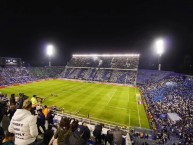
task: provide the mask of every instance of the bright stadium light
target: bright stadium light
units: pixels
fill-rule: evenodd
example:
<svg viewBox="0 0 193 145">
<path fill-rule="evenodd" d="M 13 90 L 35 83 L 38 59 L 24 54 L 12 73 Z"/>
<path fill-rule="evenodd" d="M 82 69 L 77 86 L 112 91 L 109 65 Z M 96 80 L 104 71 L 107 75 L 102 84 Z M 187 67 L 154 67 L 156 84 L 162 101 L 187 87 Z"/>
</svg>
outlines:
<svg viewBox="0 0 193 145">
<path fill-rule="evenodd" d="M 160 38 L 161 39 L 157 39 L 155 42 L 155 46 L 156 52 L 158 55 L 158 69 L 160 72 L 161 68 L 161 57 L 164 52 L 164 40 Z"/>
<path fill-rule="evenodd" d="M 46 52 L 47 50 L 47 54 L 49 58 L 49 66 L 51 66 L 51 56 L 53 56 L 54 52 L 54 46 L 50 44 L 48 46 L 47 44 Z"/>
<path fill-rule="evenodd" d="M 156 39 L 155 45 L 155 49 L 156 47 L 157 54 L 161 56 L 163 54 L 164 50 L 164 40 L 162 39 L 158 39 L 157 41 Z"/>
</svg>

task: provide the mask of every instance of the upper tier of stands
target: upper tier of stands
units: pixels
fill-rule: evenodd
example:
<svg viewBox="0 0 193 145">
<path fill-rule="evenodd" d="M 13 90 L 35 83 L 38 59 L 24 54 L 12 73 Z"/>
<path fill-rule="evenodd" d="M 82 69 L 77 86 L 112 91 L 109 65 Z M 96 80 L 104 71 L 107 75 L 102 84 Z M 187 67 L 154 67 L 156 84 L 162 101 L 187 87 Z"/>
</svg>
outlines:
<svg viewBox="0 0 193 145">
<path fill-rule="evenodd" d="M 71 59 L 67 65 L 69 67 L 92 67 L 107 68 L 124 69 L 136 69 L 138 68 L 139 60 L 139 55 L 132 55 L 127 54 L 129 55 L 73 55 L 72 59 Z"/>
</svg>

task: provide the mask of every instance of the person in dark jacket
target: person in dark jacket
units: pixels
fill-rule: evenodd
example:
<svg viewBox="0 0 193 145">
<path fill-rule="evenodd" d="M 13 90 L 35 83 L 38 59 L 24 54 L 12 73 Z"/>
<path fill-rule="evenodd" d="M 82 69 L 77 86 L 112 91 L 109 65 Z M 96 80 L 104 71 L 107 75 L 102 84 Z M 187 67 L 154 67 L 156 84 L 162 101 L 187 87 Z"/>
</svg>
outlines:
<svg viewBox="0 0 193 145">
<path fill-rule="evenodd" d="M 79 121 L 74 119 L 73 118 L 71 125 L 71 131 L 73 132 L 77 129 Z"/>
<path fill-rule="evenodd" d="M 112 129 L 113 139 L 113 144 L 120 145 L 122 144 L 122 136 L 125 135 L 126 135 L 126 133 L 119 129 L 120 128 L 116 126 L 114 129 L 113 131 Z"/>
<path fill-rule="evenodd" d="M 105 138 L 105 145 L 107 144 L 107 142 L 111 145 L 113 144 L 113 136 L 111 130 L 109 130 L 108 129 L 107 134 Z"/>
<path fill-rule="evenodd" d="M 0 125 L 0 145 L 2 145 L 2 142 L 5 137 L 4 130 Z"/>
<path fill-rule="evenodd" d="M 12 104 L 16 105 L 15 94 L 11 94 L 10 100 L 10 104 Z"/>
<path fill-rule="evenodd" d="M 84 131 L 84 135 L 83 133 L 82 137 L 86 142 L 90 139 L 90 131 L 88 127 L 86 122 L 84 122 L 81 124 L 85 127 Z"/>
<path fill-rule="evenodd" d="M 52 125 L 48 125 L 48 129 L 44 132 L 44 136 L 43 141 L 44 145 L 48 145 L 51 139 L 54 134 L 54 131 L 52 129 Z"/>
<path fill-rule="evenodd" d="M 76 130 L 72 133 L 69 139 L 69 141 L 70 145 L 86 145 L 87 142 L 86 141 L 83 137 L 83 136 L 85 132 L 86 127 L 82 125 L 79 125 Z"/>
<path fill-rule="evenodd" d="M 37 110 L 37 115 L 38 113 L 37 120 L 37 125 L 39 134 L 40 134 L 44 133 L 45 131 L 45 117 L 43 113 L 42 114 L 42 109 L 38 109 L 40 110 Z M 40 130 L 40 126 L 43 130 L 43 132 Z"/>
<path fill-rule="evenodd" d="M 67 118 L 62 118 L 60 122 L 59 126 L 54 136 L 55 140 L 57 138 L 58 140 L 57 141 L 58 145 L 69 145 L 69 138 L 71 133 L 70 126 L 70 120 Z"/>
<path fill-rule="evenodd" d="M 93 130 L 93 134 L 95 137 L 95 144 L 98 145 L 96 144 L 101 144 L 101 137 L 102 129 L 103 125 L 102 124 L 98 124 L 97 126 L 96 124 L 94 131 Z"/>
<path fill-rule="evenodd" d="M 7 113 L 7 116 L 9 113 L 9 116 L 10 120 L 11 120 L 13 116 L 16 111 L 15 105 L 13 104 L 11 104 L 9 109 Z"/>
<path fill-rule="evenodd" d="M 52 124 L 53 125 L 54 124 L 53 119 L 55 115 L 53 111 L 51 110 L 49 110 L 47 117 L 48 124 Z"/>
<path fill-rule="evenodd" d="M 1 100 L 0 101 L 0 125 L 1 127 L 1 123 L 3 119 L 3 117 L 6 113 L 6 111 L 5 102 Z"/>
</svg>

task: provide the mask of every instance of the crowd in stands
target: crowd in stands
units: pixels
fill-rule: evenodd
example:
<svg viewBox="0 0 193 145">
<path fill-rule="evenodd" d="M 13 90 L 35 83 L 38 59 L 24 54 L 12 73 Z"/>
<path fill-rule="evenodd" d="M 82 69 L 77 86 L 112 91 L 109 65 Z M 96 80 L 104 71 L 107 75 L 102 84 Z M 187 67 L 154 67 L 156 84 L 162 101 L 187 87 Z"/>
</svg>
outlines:
<svg viewBox="0 0 193 145">
<path fill-rule="evenodd" d="M 193 88 L 193 84 L 192 77 L 187 77 L 180 74 L 176 74 L 172 72 L 163 72 L 157 71 L 155 74 L 150 71 L 141 70 L 140 73 L 144 75 L 139 77 L 143 78 L 149 76 L 153 76 L 146 78 L 144 82 L 144 80 L 137 80 L 141 83 L 139 85 L 144 95 L 146 101 L 148 105 L 147 113 L 152 115 L 150 118 L 155 121 L 158 131 L 158 132 L 162 133 L 163 141 L 167 142 L 166 141 L 170 139 L 170 136 L 174 136 L 180 139 L 183 144 L 189 144 L 193 143 Z M 168 117 L 168 113 L 176 113 L 181 119 L 175 121 Z"/>
<path fill-rule="evenodd" d="M 33 76 L 34 78 L 41 79 L 52 78 L 56 78 L 64 69 L 64 67 L 57 67 L 51 66 L 53 67 L 32 67 L 27 69 L 30 71 L 32 77 Z"/>
<path fill-rule="evenodd" d="M 13 85 L 17 84 L 21 84 L 29 82 L 39 80 L 39 79 L 56 78 L 64 69 L 64 67 L 33 67 L 29 68 L 23 67 L 6 67 L 4 68 L 0 68 L 0 86 Z"/>
<path fill-rule="evenodd" d="M 61 78 L 74 79 L 84 80 L 91 81 L 107 82 L 112 83 L 116 83 L 125 84 L 134 85 L 136 80 L 137 75 L 137 71 L 129 70 L 120 70 L 96 68 L 66 68 L 60 75 Z"/>
</svg>

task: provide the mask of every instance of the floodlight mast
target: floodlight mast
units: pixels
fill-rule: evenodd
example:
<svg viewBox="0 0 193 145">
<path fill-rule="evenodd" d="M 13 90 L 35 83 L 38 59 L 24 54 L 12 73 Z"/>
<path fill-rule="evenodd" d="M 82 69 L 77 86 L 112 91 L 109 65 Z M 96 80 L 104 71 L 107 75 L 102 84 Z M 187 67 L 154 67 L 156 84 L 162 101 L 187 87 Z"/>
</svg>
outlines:
<svg viewBox="0 0 193 145">
<path fill-rule="evenodd" d="M 51 58 L 53 54 L 53 47 L 54 49 L 53 45 L 49 44 L 48 46 L 47 44 L 47 54 L 49 58 L 49 67 L 51 67 Z"/>
<path fill-rule="evenodd" d="M 157 39 L 155 43 L 155 48 L 157 52 L 158 56 L 158 69 L 160 72 L 161 68 L 161 57 L 164 51 L 164 40 L 162 39 Z"/>
</svg>

